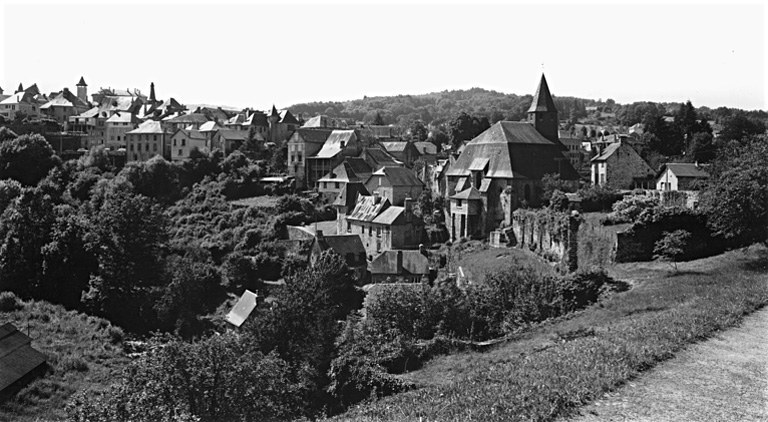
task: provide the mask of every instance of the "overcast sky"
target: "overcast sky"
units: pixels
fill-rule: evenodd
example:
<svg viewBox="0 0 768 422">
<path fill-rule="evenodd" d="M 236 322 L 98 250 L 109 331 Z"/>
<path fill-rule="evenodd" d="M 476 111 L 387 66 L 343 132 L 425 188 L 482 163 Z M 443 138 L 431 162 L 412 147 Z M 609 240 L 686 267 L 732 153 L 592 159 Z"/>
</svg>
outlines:
<svg viewBox="0 0 768 422">
<path fill-rule="evenodd" d="M 596 4 L 570 3 L 564 4 L 493 3 L 482 5 L 460 2 L 333 4 L 316 1 L 309 3 L 183 2 L 126 4 L 1 2 L 0 85 L 9 94 L 20 84 L 36 83 L 45 92 L 72 88 L 83 75 L 92 93 L 100 87 L 137 88 L 148 94 L 150 81 L 155 83 L 158 98 L 174 97 L 182 102 L 257 107 L 285 107 L 298 102 L 358 99 L 364 96 L 410 94 L 477 87 L 518 94 L 533 94 L 543 68 L 554 95 L 613 100 L 622 103 L 637 101 L 690 101 L 697 105 L 768 109 L 766 75 L 766 7 L 759 1 L 736 6 L 722 3 Z"/>
</svg>

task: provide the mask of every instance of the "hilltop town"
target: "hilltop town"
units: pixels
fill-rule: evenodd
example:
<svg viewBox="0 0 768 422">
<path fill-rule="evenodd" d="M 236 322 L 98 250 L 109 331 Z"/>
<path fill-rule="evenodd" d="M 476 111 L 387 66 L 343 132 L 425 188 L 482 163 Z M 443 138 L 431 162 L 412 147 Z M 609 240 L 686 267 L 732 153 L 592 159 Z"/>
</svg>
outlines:
<svg viewBox="0 0 768 422">
<path fill-rule="evenodd" d="M 3 414 L 16 419 L 121 420 L 227 420 L 257 418 L 273 420 L 328 417 L 377 420 L 354 406 L 369 399 L 385 419 L 414 418 L 423 413 L 398 414 L 377 400 L 418 388 L 403 376 L 441 355 L 499 347 L 581 311 L 584 319 L 604 303 L 639 306 L 622 294 L 637 282 L 617 279 L 621 263 L 655 262 L 680 280 L 682 299 L 666 304 L 671 308 L 701 293 L 679 268 L 768 239 L 765 112 L 697 109 L 689 102 L 671 105 L 590 101 L 554 96 L 543 73 L 521 109 L 467 110 L 425 122 L 418 113 L 365 112 L 361 121 L 335 105 L 314 113 L 305 111 L 321 105 L 235 109 L 157 96 L 162 88 L 152 83 L 146 96 L 140 89 L 101 88 L 92 92 L 82 76 L 72 90 L 43 93 L 36 83 L 0 96 L 0 338 L 18 369 L 3 379 Z M 524 409 L 532 419 L 562 415 L 655 363 L 664 355 L 717 330 L 694 321 L 696 336 L 675 338 L 652 354 L 634 339 L 609 337 L 630 356 L 611 360 L 622 375 L 590 385 L 570 402 L 542 392 L 543 401 L 560 403 L 554 412 L 541 402 Z M 597 336 L 603 321 L 593 326 L 557 331 L 557 342 L 530 352 L 539 357 L 572 340 Z M 734 299 L 742 308 L 708 305 L 712 320 L 754 311 L 761 303 Z M 744 283 L 733 297 L 763 297 L 757 283 Z M 569 349 L 577 361 L 589 350 L 616 350 L 601 343 L 595 348 Z M 646 335 L 660 328 L 630 325 Z M 560 378 L 553 389 L 573 387 Z M 493 404 L 478 412 L 489 417 Z"/>
</svg>

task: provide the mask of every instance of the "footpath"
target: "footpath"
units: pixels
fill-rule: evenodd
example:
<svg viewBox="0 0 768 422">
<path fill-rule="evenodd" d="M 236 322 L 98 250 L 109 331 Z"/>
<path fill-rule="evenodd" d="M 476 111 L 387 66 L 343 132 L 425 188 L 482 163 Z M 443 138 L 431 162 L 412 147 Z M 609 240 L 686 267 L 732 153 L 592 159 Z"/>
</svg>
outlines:
<svg viewBox="0 0 768 422">
<path fill-rule="evenodd" d="M 642 374 L 617 390 L 580 409 L 579 415 L 568 420 L 575 422 L 632 421 L 708 421 L 768 421 L 768 306 L 745 318 L 740 326 L 722 332 L 710 339 L 690 346 L 675 357 Z"/>
</svg>

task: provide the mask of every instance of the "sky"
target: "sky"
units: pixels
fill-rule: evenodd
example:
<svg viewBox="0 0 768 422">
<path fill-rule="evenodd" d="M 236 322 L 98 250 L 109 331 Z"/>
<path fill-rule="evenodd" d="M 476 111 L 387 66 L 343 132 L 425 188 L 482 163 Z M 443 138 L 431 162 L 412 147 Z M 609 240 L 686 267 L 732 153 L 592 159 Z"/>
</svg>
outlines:
<svg viewBox="0 0 768 422">
<path fill-rule="evenodd" d="M 159 99 L 173 97 L 183 103 L 265 108 L 314 101 L 340 101 L 380 95 L 416 94 L 476 87 L 517 94 L 533 94 L 543 70 L 554 95 L 629 102 L 640 101 L 679 102 L 691 100 L 695 106 L 768 109 L 766 39 L 767 6 L 758 0 L 735 5 L 721 2 L 582 3 L 575 1 L 534 3 L 501 1 L 480 4 L 463 1 L 381 2 L 370 1 L 331 3 L 319 1 L 299 2 L 235 1 L 231 3 L 198 1 L 136 2 L 132 3 L 0 0 L 0 85 L 8 95 L 20 84 L 37 83 L 43 92 L 72 89 L 82 75 L 91 94 L 100 87 L 138 88 L 148 95 L 150 82 L 154 82 Z"/>
</svg>

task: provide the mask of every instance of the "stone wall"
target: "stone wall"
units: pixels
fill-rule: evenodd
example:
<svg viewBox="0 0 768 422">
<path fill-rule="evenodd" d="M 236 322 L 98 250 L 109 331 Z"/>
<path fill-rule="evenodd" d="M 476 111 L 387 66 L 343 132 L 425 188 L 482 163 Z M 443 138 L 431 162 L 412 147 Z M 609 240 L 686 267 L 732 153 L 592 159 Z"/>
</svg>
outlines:
<svg viewBox="0 0 768 422">
<path fill-rule="evenodd" d="M 581 219 L 578 214 L 571 214 L 554 212 L 546 209 L 532 210 L 524 210 L 520 209 L 513 213 L 511 230 L 505 231 L 510 244 L 533 251 L 550 261 L 556 263 L 563 271 L 575 271 L 578 267 L 578 232 Z"/>
</svg>

